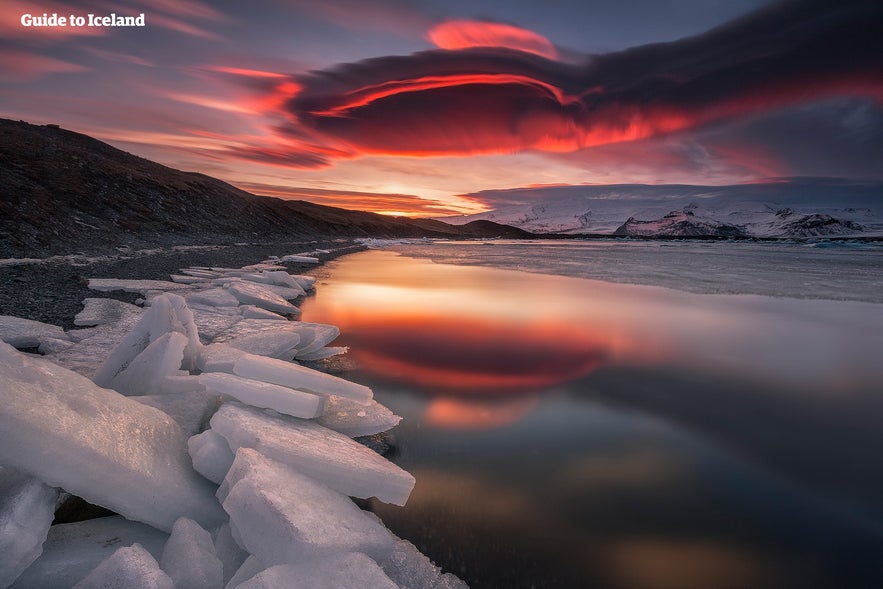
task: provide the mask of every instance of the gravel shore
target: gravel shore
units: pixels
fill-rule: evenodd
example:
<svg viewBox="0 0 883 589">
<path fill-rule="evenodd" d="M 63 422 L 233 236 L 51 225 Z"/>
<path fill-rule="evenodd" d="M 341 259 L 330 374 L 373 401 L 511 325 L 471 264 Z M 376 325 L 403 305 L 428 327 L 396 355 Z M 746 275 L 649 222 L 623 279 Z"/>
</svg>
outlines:
<svg viewBox="0 0 883 589">
<path fill-rule="evenodd" d="M 141 295 L 121 292 L 102 293 L 88 289 L 87 278 L 115 278 L 169 280 L 169 275 L 189 266 L 210 266 L 239 267 L 260 262 L 274 256 L 299 253 L 318 257 L 321 263 L 365 248 L 350 240 L 316 240 L 218 246 L 194 246 L 123 252 L 118 255 L 93 258 L 81 255 L 50 258 L 40 262 L 24 263 L 0 262 L 0 315 L 10 315 L 44 322 L 72 329 L 74 316 L 82 309 L 82 299 L 89 297 L 107 297 L 132 302 Z M 284 263 L 290 273 L 304 273 L 318 266 L 316 264 Z"/>
</svg>

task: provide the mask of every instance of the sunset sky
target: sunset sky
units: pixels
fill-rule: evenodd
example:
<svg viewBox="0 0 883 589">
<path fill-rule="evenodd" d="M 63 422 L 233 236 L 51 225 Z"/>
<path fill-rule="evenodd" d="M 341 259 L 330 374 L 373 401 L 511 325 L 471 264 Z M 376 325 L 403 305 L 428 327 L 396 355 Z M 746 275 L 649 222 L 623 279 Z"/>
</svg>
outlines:
<svg viewBox="0 0 883 589">
<path fill-rule="evenodd" d="M 467 0 L 270 0 L 201 2 L 197 0 L 3 1 L 0 25 L 0 116 L 37 123 L 57 123 L 166 165 L 219 177 L 251 192 L 379 212 L 437 216 L 485 210 L 479 191 L 542 185 L 637 183 L 731 184 L 794 176 L 821 176 L 865 180 L 883 179 L 883 5 L 878 1 L 766 2 L 762 0 Z M 23 27 L 22 14 L 145 14 L 145 28 Z"/>
</svg>

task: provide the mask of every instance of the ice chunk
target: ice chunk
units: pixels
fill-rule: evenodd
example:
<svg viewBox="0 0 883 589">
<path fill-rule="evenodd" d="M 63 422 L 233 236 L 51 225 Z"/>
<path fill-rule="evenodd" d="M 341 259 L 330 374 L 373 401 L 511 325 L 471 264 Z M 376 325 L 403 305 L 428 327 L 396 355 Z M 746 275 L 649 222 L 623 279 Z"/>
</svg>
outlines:
<svg viewBox="0 0 883 589">
<path fill-rule="evenodd" d="M 348 347 L 324 347 L 307 353 L 297 352 L 296 360 L 307 362 L 322 360 L 333 356 L 343 354 L 348 351 Z"/>
<path fill-rule="evenodd" d="M 323 415 L 316 420 L 321 425 L 351 437 L 371 435 L 389 430 L 394 427 L 401 421 L 401 417 L 393 413 L 383 405 L 372 400 L 369 405 L 362 405 L 345 398 L 330 396 L 328 400 Z"/>
<path fill-rule="evenodd" d="M 202 390 L 192 390 L 169 394 L 150 395 L 133 397 L 137 401 L 163 411 L 178 423 L 186 435 L 193 435 L 203 430 L 212 415 L 222 403 L 222 399 L 219 395 Z M 182 378 L 195 379 L 199 377 L 181 377 Z"/>
<path fill-rule="evenodd" d="M 295 296 L 303 296 L 305 293 L 298 282 L 290 278 L 287 272 L 281 271 L 269 272 L 255 274 L 251 273 L 241 275 L 240 278 L 244 280 L 270 286 L 277 286 L 289 289 L 300 294 Z"/>
<path fill-rule="evenodd" d="M 284 465 L 269 459 L 251 449 L 243 448 L 238 451 L 235 462 L 219 492 L 225 510 L 229 513 L 233 534 L 242 547 L 267 565 L 301 562 L 341 552 L 359 551 L 379 560 L 386 559 L 393 549 L 394 537 L 381 523 L 369 517 L 347 497 Z"/>
<path fill-rule="evenodd" d="M 335 395 L 352 399 L 357 402 L 364 404 L 369 403 L 373 396 L 371 389 L 365 386 L 295 364 L 276 359 L 250 355 L 246 355 L 235 362 L 233 370 L 234 374 L 244 377 L 289 387 L 322 395 Z"/>
<path fill-rule="evenodd" d="M 180 427 L 165 413 L 95 385 L 88 379 L 43 359 L 30 357 L 0 343 L 0 372 L 4 380 L 0 392 L 0 429 L 3 433 L 3 442 L 0 446 L 0 462 L 30 473 L 52 486 L 58 486 L 91 502 L 106 507 L 126 516 L 168 531 L 177 517 L 188 516 L 206 526 L 216 525 L 223 517 L 212 495 L 212 485 L 193 471 L 186 450 L 186 437 Z"/>
<path fill-rule="evenodd" d="M 161 570 L 153 556 L 140 545 L 136 543 L 129 547 L 119 548 L 109 557 L 103 561 L 90 573 L 71 589 L 106 589 L 116 587 L 130 589 L 175 589 L 172 581 L 166 573 Z"/>
<path fill-rule="evenodd" d="M 181 274 L 197 278 L 204 279 L 209 279 L 218 277 L 222 275 L 222 272 L 214 271 L 208 268 L 200 268 L 192 267 L 194 268 L 182 269 Z"/>
<path fill-rule="evenodd" d="M 240 586 L 241 584 L 250 579 L 266 568 L 255 556 L 249 555 L 228 582 L 224 589 L 234 589 Z"/>
<path fill-rule="evenodd" d="M 242 565 L 249 555 L 239 547 L 233 538 L 229 522 L 226 522 L 214 530 L 212 536 L 215 552 L 222 564 L 223 570 L 223 580 L 225 584 L 229 582 L 236 572 Z"/>
<path fill-rule="evenodd" d="M 65 340 L 69 339 L 62 328 L 54 325 L 12 316 L 0 315 L 0 340 L 18 348 L 26 348 L 37 347 L 44 339 L 56 339 Z"/>
<path fill-rule="evenodd" d="M 196 326 L 192 314 L 182 297 L 174 294 L 164 294 L 155 298 L 151 307 L 146 311 L 130 333 L 126 335 L 95 374 L 93 380 L 100 386 L 111 388 L 114 378 L 124 370 L 149 344 L 168 332 L 177 332 L 186 335 L 188 342 L 184 352 L 183 368 L 188 370 L 195 368 L 201 349 Z"/>
<path fill-rule="evenodd" d="M 306 256 L 293 254 L 291 255 L 286 255 L 280 258 L 281 261 L 286 262 L 309 263 L 319 263 L 319 259 L 315 257 L 311 256 Z"/>
<path fill-rule="evenodd" d="M 199 368 L 204 372 L 217 372 L 232 373 L 235 364 L 240 358 L 250 355 L 246 352 L 232 347 L 225 344 L 219 344 L 215 343 L 204 347 L 201 357 L 201 361 Z"/>
<path fill-rule="evenodd" d="M 198 378 L 208 391 L 231 396 L 245 403 L 256 407 L 272 409 L 284 414 L 309 419 L 323 414 L 325 403 L 324 397 L 278 385 L 257 381 L 219 372 L 217 373 L 204 373 Z"/>
<path fill-rule="evenodd" d="M 290 275 L 291 278 L 300 285 L 303 290 L 307 291 L 313 289 L 316 281 L 315 277 L 307 275 Z"/>
<path fill-rule="evenodd" d="M 268 457 L 288 465 L 343 494 L 363 498 L 375 496 L 383 502 L 404 505 L 416 481 L 413 476 L 368 448 L 344 435 L 309 421 L 283 416 L 272 416 L 257 409 L 233 403 L 226 403 L 211 418 L 211 429 L 224 437 L 234 453 L 240 448 L 253 448 Z"/>
<path fill-rule="evenodd" d="M 42 552 L 42 547 L 53 519 L 58 491 L 23 473 L 7 468 L 0 467 L 0 587 L 8 587 Z"/>
<path fill-rule="evenodd" d="M 298 356 L 309 354 L 322 348 L 339 336 L 340 332 L 338 326 L 323 324 L 302 322 L 298 322 L 296 329 L 301 338 L 296 354 Z"/>
<path fill-rule="evenodd" d="M 401 539 L 396 542 L 391 555 L 384 561 L 380 563 L 384 572 L 400 587 L 411 589 L 468 589 L 467 584 L 452 574 L 442 574 L 440 568 L 424 555 L 410 542 Z"/>
<path fill-rule="evenodd" d="M 88 288 L 101 292 L 108 292 L 118 290 L 139 293 L 146 296 L 147 292 L 151 290 L 163 291 L 186 290 L 192 288 L 188 285 L 168 281 L 150 280 L 143 280 L 139 279 L 135 280 L 104 278 L 90 278 L 88 281 Z"/>
<path fill-rule="evenodd" d="M 47 352 L 47 358 L 60 365 L 75 371 L 87 377 L 92 377 L 107 356 L 107 351 L 116 348 L 140 319 L 140 315 L 126 315 L 119 322 L 106 324 L 91 328 L 73 330 L 68 333 L 73 341 L 77 341 L 77 345 L 58 349 Z"/>
<path fill-rule="evenodd" d="M 225 342 L 231 346 L 261 356 L 265 356 L 288 361 L 293 360 L 295 353 L 295 347 L 300 343 L 300 337 L 298 333 L 282 329 L 271 331 L 266 331 L 262 333 L 237 337 Z"/>
<path fill-rule="evenodd" d="M 211 288 L 189 293 L 184 297 L 188 303 L 198 303 L 210 306 L 221 307 L 237 307 L 239 304 L 239 300 L 227 290 L 223 288 Z"/>
<path fill-rule="evenodd" d="M 194 322 L 198 330 L 200 341 L 204 343 L 210 343 L 214 341 L 217 336 L 225 332 L 234 325 L 242 320 L 242 316 L 238 307 L 213 307 L 197 303 L 187 304 L 193 314 Z"/>
<path fill-rule="evenodd" d="M 194 469 L 209 480 L 219 484 L 223 481 L 234 460 L 234 456 L 225 438 L 210 429 L 200 434 L 192 436 L 188 441 L 188 448 Z"/>
<path fill-rule="evenodd" d="M 287 318 L 271 311 L 269 311 L 253 305 L 240 305 L 240 311 L 243 317 L 247 319 L 266 319 L 280 321 L 287 321 Z"/>
<path fill-rule="evenodd" d="M 175 374 L 181 368 L 188 339 L 184 334 L 176 332 L 167 332 L 153 341 L 129 363 L 126 367 L 113 377 L 109 384 L 111 388 L 125 395 L 132 396 L 154 394 L 160 394 L 160 385 L 164 379 Z"/>
<path fill-rule="evenodd" d="M 371 558 L 361 553 L 351 552 L 320 559 L 307 563 L 273 566 L 259 573 L 243 584 L 239 585 L 239 589 L 276 589 L 282 587 L 301 587 L 313 589 L 400 589 Z"/>
<path fill-rule="evenodd" d="M 205 277 L 201 277 L 185 275 L 177 274 L 172 274 L 170 277 L 173 282 L 184 284 L 196 284 L 201 283 L 205 281 Z"/>
<path fill-rule="evenodd" d="M 221 589 L 223 585 L 223 569 L 221 561 L 217 557 L 211 535 L 194 521 L 186 518 L 180 518 L 175 522 L 159 563 L 161 568 L 173 581 L 174 589 Z"/>
<path fill-rule="evenodd" d="M 87 298 L 83 300 L 84 309 L 77 314 L 74 319 L 74 325 L 81 326 L 93 326 L 111 323 L 115 323 L 126 317 L 135 317 L 140 316 L 143 311 L 140 307 L 110 298 Z"/>
<path fill-rule="evenodd" d="M 68 524 L 59 524 L 51 527 L 43 547 L 43 554 L 20 576 L 11 589 L 68 589 L 83 578 L 118 548 L 139 543 L 155 558 L 160 557 L 168 535 L 147 525 L 127 520 L 118 515 Z"/>
<path fill-rule="evenodd" d="M 243 304 L 251 304 L 267 310 L 285 314 L 300 315 L 301 312 L 299 308 L 289 303 L 283 298 L 269 289 L 255 283 L 240 281 L 230 283 L 227 288 L 231 294 L 236 297 L 239 302 Z"/>
<path fill-rule="evenodd" d="M 38 347 L 38 352 L 44 355 L 62 352 L 75 345 L 76 344 L 68 339 L 63 340 L 52 338 L 44 338 L 40 343 Z"/>
</svg>

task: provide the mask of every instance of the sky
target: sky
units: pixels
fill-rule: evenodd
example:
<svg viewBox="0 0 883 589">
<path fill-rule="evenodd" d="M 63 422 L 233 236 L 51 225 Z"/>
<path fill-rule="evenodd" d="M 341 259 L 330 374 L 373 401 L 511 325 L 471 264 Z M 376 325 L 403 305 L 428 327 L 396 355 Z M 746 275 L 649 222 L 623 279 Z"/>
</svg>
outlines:
<svg viewBox="0 0 883 589">
<path fill-rule="evenodd" d="M 210 174 L 254 193 L 390 214 L 438 216 L 479 212 L 492 207 L 481 192 L 538 186 L 638 183 L 734 184 L 806 176 L 866 181 L 883 179 L 883 4 L 878 1 L 650 0 L 253 0 L 249 1 L 153 0 L 5 0 L 0 7 L 0 116 L 39 124 L 52 123 L 96 137 L 125 150 L 176 168 Z M 22 14 L 67 16 L 145 15 L 145 27 L 22 26 Z"/>
</svg>

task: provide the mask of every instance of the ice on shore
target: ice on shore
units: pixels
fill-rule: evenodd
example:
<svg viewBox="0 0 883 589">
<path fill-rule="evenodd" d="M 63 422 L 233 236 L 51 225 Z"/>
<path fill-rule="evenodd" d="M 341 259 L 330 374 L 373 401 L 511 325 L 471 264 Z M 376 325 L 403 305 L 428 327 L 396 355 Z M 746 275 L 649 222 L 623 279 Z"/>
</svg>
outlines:
<svg viewBox="0 0 883 589">
<path fill-rule="evenodd" d="M 205 386 L 208 391 L 233 397 L 244 403 L 255 407 L 272 409 L 287 415 L 309 419 L 323 414 L 325 403 L 324 397 L 282 386 L 239 377 L 231 374 L 217 372 L 201 374 L 198 381 Z"/>
<path fill-rule="evenodd" d="M 145 549 L 137 543 L 130 546 L 117 549 L 113 554 L 103 561 L 83 579 L 74 585 L 71 589 L 106 589 L 116 587 L 130 589 L 175 589 L 172 581 L 168 575 L 161 570 L 154 557 Z"/>
<path fill-rule="evenodd" d="M 84 309 L 77 314 L 74 319 L 74 325 L 81 326 L 93 326 L 111 323 L 115 323 L 122 320 L 126 317 L 136 317 L 141 315 L 143 311 L 140 307 L 110 298 L 90 298 L 83 299 Z"/>
<path fill-rule="evenodd" d="M 90 278 L 88 281 L 88 288 L 101 292 L 108 292 L 118 290 L 128 292 L 139 293 L 146 296 L 149 291 L 163 291 L 186 290 L 191 288 L 189 285 L 166 281 L 155 280 L 99 278 Z"/>
<path fill-rule="evenodd" d="M 371 558 L 362 553 L 351 552 L 320 559 L 309 563 L 281 565 L 271 567 L 259 573 L 246 582 L 238 586 L 239 589 L 277 589 L 283 587 L 301 587 L 313 589 L 400 589 Z"/>
<path fill-rule="evenodd" d="M 38 347 L 46 339 L 63 340 L 70 339 L 61 327 L 41 322 L 10 316 L 0 315 L 0 340 L 18 348 L 29 348 Z"/>
<path fill-rule="evenodd" d="M 215 553 L 222 564 L 223 577 L 223 581 L 225 585 L 230 581 L 245 561 L 249 556 L 236 542 L 232 535 L 232 531 L 228 520 L 213 531 L 212 537 Z"/>
<path fill-rule="evenodd" d="M 215 307 L 237 307 L 240 303 L 237 297 L 224 288 L 211 288 L 209 289 L 202 289 L 185 295 L 185 298 L 189 304 L 197 303 Z"/>
<path fill-rule="evenodd" d="M 284 262 L 311 263 L 319 263 L 319 258 L 312 256 L 308 256 L 293 254 L 281 256 L 280 260 Z"/>
<path fill-rule="evenodd" d="M 294 331 L 279 329 L 274 330 L 268 330 L 262 333 L 237 337 L 228 341 L 227 345 L 258 355 L 289 361 L 294 359 L 297 347 L 300 342 L 300 335 Z"/>
<path fill-rule="evenodd" d="M 210 372 L 220 372 L 232 374 L 236 361 L 250 354 L 242 350 L 238 349 L 222 343 L 213 343 L 204 347 L 201 356 L 198 368 L 205 373 Z"/>
<path fill-rule="evenodd" d="M 411 542 L 401 539 L 396 542 L 393 550 L 389 557 L 380 563 L 382 569 L 390 579 L 402 588 L 427 589 L 468 589 L 467 584 L 457 577 L 451 574 L 443 574 L 440 569 L 427 557 L 420 552 Z"/>
<path fill-rule="evenodd" d="M 228 472 L 235 458 L 226 439 L 213 430 L 209 429 L 188 439 L 188 450 L 195 470 L 211 481 L 220 485 Z"/>
<path fill-rule="evenodd" d="M 253 305 L 241 305 L 240 310 L 242 317 L 246 319 L 266 319 L 280 321 L 287 321 L 286 318 L 274 312 L 263 309 Z"/>
<path fill-rule="evenodd" d="M 210 533 L 188 518 L 180 518 L 174 523 L 171 534 L 164 548 L 159 564 L 160 568 L 171 578 L 175 589 L 223 589 L 223 567 L 215 552 L 215 548 Z"/>
<path fill-rule="evenodd" d="M 117 374 L 110 381 L 110 388 L 128 396 L 144 395 L 158 392 L 159 386 L 166 378 L 176 374 L 181 367 L 184 357 L 184 351 L 188 343 L 188 339 L 184 334 L 176 332 L 166 332 L 153 341 Z"/>
<path fill-rule="evenodd" d="M 224 589 L 235 589 L 241 586 L 242 583 L 252 578 L 260 572 L 268 568 L 255 557 L 251 554 L 240 566 L 229 580 Z"/>
<path fill-rule="evenodd" d="M 405 505 L 415 482 L 414 477 L 399 467 L 363 445 L 342 434 L 310 421 L 282 416 L 275 416 L 251 407 L 230 403 L 223 405 L 211 419 L 211 430 L 224 437 L 234 453 L 241 448 L 252 448 L 267 457 L 285 464 L 343 494 L 363 498 L 377 497 L 381 501 L 398 505 Z"/>
<path fill-rule="evenodd" d="M 83 578 L 117 549 L 138 543 L 157 559 L 161 556 L 168 534 L 141 523 L 127 520 L 119 515 L 73 523 L 52 525 L 49 530 L 42 554 L 31 566 L 27 568 L 11 587 L 11 589 L 68 589 Z"/>
<path fill-rule="evenodd" d="M 193 471 L 187 454 L 185 434 L 172 418 L 158 410 L 97 386 L 86 378 L 41 358 L 31 358 L 4 344 L 0 344 L 0 374 L 4 374 L 4 386 L 0 387 L 0 431 L 4 432 L 0 452 L 0 463 L 28 472 L 50 485 L 61 487 L 95 504 L 104 506 L 130 518 L 169 530 L 177 517 L 187 516 L 207 526 L 218 524 L 223 518 L 212 496 L 212 486 Z"/>
<path fill-rule="evenodd" d="M 266 457 L 251 449 L 243 448 L 238 451 L 234 464 L 218 493 L 225 510 L 229 513 L 233 535 L 247 551 L 268 566 L 307 561 L 344 552 L 363 552 L 376 559 L 385 560 L 392 551 L 395 538 L 382 524 L 367 515 L 346 496 L 287 466 Z"/>
<path fill-rule="evenodd" d="M 53 519 L 59 490 L 47 486 L 39 480 L 13 469 L 0 467 L 0 587 L 8 587 L 42 552 L 42 547 Z"/>
<path fill-rule="evenodd" d="M 393 413 L 389 409 L 373 400 L 366 406 L 341 397 L 329 396 L 323 414 L 315 421 L 324 427 L 334 430 L 350 437 L 366 436 L 386 431 L 394 427 L 401 421 L 401 417 Z"/>
<path fill-rule="evenodd" d="M 299 316 L 301 312 L 299 308 L 291 304 L 282 297 L 271 290 L 255 283 L 240 281 L 232 282 L 227 286 L 227 290 L 242 304 L 250 304 L 274 312 Z"/>
<path fill-rule="evenodd" d="M 233 370 L 234 374 L 247 378 L 284 386 L 326 396 L 333 395 L 349 398 L 359 403 L 368 404 L 373 397 L 373 392 L 368 387 L 308 368 L 280 360 L 251 355 L 246 355 L 236 361 Z"/>
<path fill-rule="evenodd" d="M 181 428 L 186 435 L 193 435 L 203 430 L 210 418 L 221 404 L 223 399 L 219 395 L 207 391 L 203 390 L 192 390 L 173 393 L 131 397 L 136 401 L 155 408 L 169 415 Z M 179 377 L 197 380 L 199 377 Z"/>
</svg>

